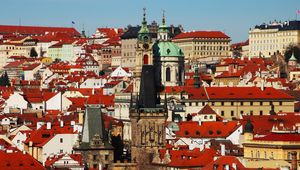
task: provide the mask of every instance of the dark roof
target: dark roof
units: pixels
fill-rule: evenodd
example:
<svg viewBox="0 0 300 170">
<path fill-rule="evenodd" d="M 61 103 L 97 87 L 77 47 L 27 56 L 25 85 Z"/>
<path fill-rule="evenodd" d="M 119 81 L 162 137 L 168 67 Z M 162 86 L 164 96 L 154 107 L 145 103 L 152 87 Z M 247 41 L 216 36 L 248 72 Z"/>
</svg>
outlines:
<svg viewBox="0 0 300 170">
<path fill-rule="evenodd" d="M 127 31 L 125 32 L 124 33 L 121 37 L 121 39 L 128 39 L 137 38 L 138 33 L 140 29 L 140 26 L 129 26 Z M 169 33 L 170 38 L 172 38 L 179 34 L 183 31 L 181 27 L 180 26 L 176 27 L 172 25 L 168 27 Z M 151 35 L 152 38 L 157 38 L 157 34 L 158 26 L 156 26 L 155 29 L 150 29 L 152 30 Z M 152 27 L 152 28 L 155 26 L 149 25 L 148 26 L 148 27 Z"/>
<path fill-rule="evenodd" d="M 155 70 L 153 65 L 143 65 L 142 70 L 141 82 L 140 91 L 139 102 L 139 106 L 143 108 L 154 108 L 156 107 L 157 99 L 157 92 L 155 82 Z"/>
<path fill-rule="evenodd" d="M 255 26 L 256 29 L 278 29 L 282 31 L 287 30 L 300 30 L 300 21 L 294 20 L 295 21 L 290 21 L 282 23 L 270 24 L 263 24 Z"/>
</svg>

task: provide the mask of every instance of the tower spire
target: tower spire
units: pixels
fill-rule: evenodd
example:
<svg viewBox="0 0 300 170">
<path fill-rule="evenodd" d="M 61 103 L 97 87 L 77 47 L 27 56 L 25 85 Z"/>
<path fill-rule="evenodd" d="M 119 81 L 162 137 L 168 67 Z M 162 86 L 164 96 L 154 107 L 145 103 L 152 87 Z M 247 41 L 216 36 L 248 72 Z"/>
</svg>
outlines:
<svg viewBox="0 0 300 170">
<path fill-rule="evenodd" d="M 166 26 L 165 11 L 166 10 L 163 10 L 162 17 L 162 22 L 160 26 L 159 25 L 158 35 L 158 39 L 162 41 L 167 41 L 169 39 L 168 36 L 168 27 Z"/>
<path fill-rule="evenodd" d="M 162 25 L 165 25 L 165 10 L 163 10 Z"/>
<path fill-rule="evenodd" d="M 147 24 L 146 17 L 146 8 L 144 6 L 143 11 L 143 18 L 142 25 L 146 25 Z"/>
</svg>

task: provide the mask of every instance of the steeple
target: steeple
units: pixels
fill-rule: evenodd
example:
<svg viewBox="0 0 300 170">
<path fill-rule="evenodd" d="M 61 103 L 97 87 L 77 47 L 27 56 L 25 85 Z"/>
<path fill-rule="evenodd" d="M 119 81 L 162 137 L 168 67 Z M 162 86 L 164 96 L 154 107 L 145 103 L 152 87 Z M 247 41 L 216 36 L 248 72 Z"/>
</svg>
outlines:
<svg viewBox="0 0 300 170">
<path fill-rule="evenodd" d="M 150 36 L 150 32 L 147 25 L 146 16 L 146 8 L 143 8 L 143 19 L 141 25 L 141 27 L 138 33 L 138 39 L 143 42 L 149 42 L 151 37 Z"/>
<path fill-rule="evenodd" d="M 159 27 L 158 32 L 158 36 L 157 36 L 159 41 L 165 41 L 169 40 L 168 33 L 169 33 L 168 28 L 166 24 L 165 17 L 165 11 L 163 10 L 162 22 L 160 26 Z"/>
</svg>

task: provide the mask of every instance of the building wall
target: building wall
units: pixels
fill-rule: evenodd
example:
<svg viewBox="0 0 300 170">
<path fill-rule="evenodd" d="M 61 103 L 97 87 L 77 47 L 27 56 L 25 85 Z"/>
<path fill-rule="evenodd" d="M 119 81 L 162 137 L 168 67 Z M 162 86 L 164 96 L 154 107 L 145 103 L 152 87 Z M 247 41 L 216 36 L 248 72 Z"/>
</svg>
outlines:
<svg viewBox="0 0 300 170">
<path fill-rule="evenodd" d="M 196 113 L 200 111 L 206 104 L 208 104 L 221 116 L 227 119 L 238 118 L 240 118 L 240 114 L 257 115 L 269 115 L 271 108 L 271 102 L 274 106 L 274 110 L 276 114 L 277 113 L 281 111 L 284 112 L 294 112 L 294 102 L 292 101 L 287 101 L 283 100 L 279 101 L 271 101 L 266 100 L 262 101 L 246 101 L 248 100 L 242 101 L 220 101 L 210 102 L 198 100 L 199 101 L 189 101 L 185 102 L 186 109 L 186 113 Z"/>
<path fill-rule="evenodd" d="M 266 167 L 273 168 L 287 165 L 291 161 L 291 157 L 290 153 L 293 151 L 297 151 L 297 159 L 300 155 L 300 151 L 299 147 L 297 147 L 300 143 L 298 142 L 287 142 L 277 141 L 279 142 L 273 141 L 254 141 L 250 140 L 244 144 L 244 157 L 246 165 L 246 167 Z M 299 167 L 299 162 L 300 164 L 299 158 L 298 160 L 298 169 Z"/>
<path fill-rule="evenodd" d="M 215 57 L 220 58 L 229 57 L 230 55 L 230 46 L 229 48 L 230 39 L 220 38 L 185 38 L 183 39 L 174 39 L 173 42 L 177 44 L 183 51 L 185 56 L 185 60 L 187 61 L 197 59 L 201 61 L 206 61 L 209 59 L 207 58 Z"/>
<path fill-rule="evenodd" d="M 263 29 L 263 30 L 255 28 L 256 29 L 251 29 L 249 32 L 249 45 L 250 57 L 262 56 L 269 57 L 278 51 L 282 54 L 285 52 L 287 46 L 291 44 L 299 45 L 300 41 L 300 30 L 289 30 L 281 31 L 277 29 Z"/>
<path fill-rule="evenodd" d="M 122 39 L 121 42 L 121 54 L 122 58 L 121 63 L 122 67 L 127 67 L 133 69 L 135 68 L 136 64 L 136 54 L 137 40 L 136 38 L 134 39 Z"/>
<path fill-rule="evenodd" d="M 38 160 L 45 163 L 46 159 L 46 158 L 52 154 L 56 154 L 65 153 L 71 154 L 73 150 L 73 146 L 74 146 L 77 139 L 78 134 L 56 134 L 51 140 L 44 145 L 43 150 L 43 155 L 42 160 Z M 62 143 L 61 141 L 62 138 Z"/>
</svg>

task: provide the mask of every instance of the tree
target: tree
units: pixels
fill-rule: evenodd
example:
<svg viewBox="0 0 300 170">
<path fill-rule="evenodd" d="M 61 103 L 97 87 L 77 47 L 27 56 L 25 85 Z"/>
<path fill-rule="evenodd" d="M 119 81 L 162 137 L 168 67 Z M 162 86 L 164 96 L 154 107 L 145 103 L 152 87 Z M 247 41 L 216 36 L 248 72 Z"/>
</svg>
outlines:
<svg viewBox="0 0 300 170">
<path fill-rule="evenodd" d="M 3 74 L 2 75 L 0 78 L 0 86 L 11 86 L 9 78 L 7 74 L 7 72 L 6 72 Z"/>
<path fill-rule="evenodd" d="M 294 44 L 290 44 L 289 47 L 288 45 L 284 54 L 285 61 L 288 62 L 288 61 L 292 55 L 293 53 L 294 55 L 297 59 L 298 64 L 300 62 L 299 58 L 300 60 L 300 48 L 299 46 Z"/>
<path fill-rule="evenodd" d="M 38 53 L 36 51 L 34 47 L 32 47 L 30 51 L 30 57 L 36 58 L 38 55 Z"/>
</svg>

